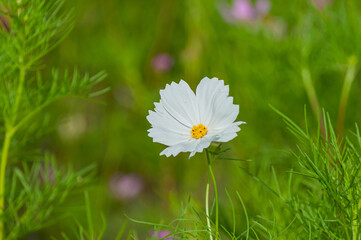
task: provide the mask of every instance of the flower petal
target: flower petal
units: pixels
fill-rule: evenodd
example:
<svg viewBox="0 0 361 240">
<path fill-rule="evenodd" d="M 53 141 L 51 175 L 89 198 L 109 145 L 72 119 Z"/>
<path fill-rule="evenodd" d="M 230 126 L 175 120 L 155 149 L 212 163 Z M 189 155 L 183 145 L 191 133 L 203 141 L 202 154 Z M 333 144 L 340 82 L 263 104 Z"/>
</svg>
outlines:
<svg viewBox="0 0 361 240">
<path fill-rule="evenodd" d="M 198 152 L 202 152 L 204 148 L 208 148 L 212 141 L 213 142 L 218 137 L 216 136 L 209 136 L 205 135 L 208 137 L 204 137 L 200 139 L 196 139 L 192 138 L 187 141 L 171 146 L 163 150 L 160 154 L 161 155 L 166 155 L 167 157 L 172 156 L 170 155 L 176 156 L 181 152 L 190 152 L 190 154 L 189 158 L 193 156 Z"/>
<path fill-rule="evenodd" d="M 182 80 L 178 83 L 173 82 L 169 85 L 167 84 L 165 89 L 160 91 L 161 98 L 160 102 L 163 106 L 166 112 L 175 119 L 184 125 L 191 128 L 198 122 L 198 113 L 195 96 L 194 92 L 190 88 L 188 84 Z"/>
<path fill-rule="evenodd" d="M 189 152 L 193 150 L 195 146 L 195 141 L 197 140 L 190 139 L 190 140 L 174 145 L 168 147 L 161 152 L 160 155 L 166 155 L 167 157 L 172 156 L 170 155 L 176 156 L 181 152 Z"/>
<path fill-rule="evenodd" d="M 219 137 L 214 135 L 213 136 L 209 135 L 206 135 L 206 136 L 200 139 L 199 140 L 195 148 L 191 153 L 189 157 L 189 158 L 195 155 L 195 153 L 204 151 L 203 150 L 203 149 L 208 148 L 212 142 L 216 140 Z"/>
<path fill-rule="evenodd" d="M 204 111 L 206 113 L 201 113 L 201 116 L 206 116 L 204 121 L 208 129 L 221 130 L 227 127 L 235 121 L 238 115 L 240 106 L 233 104 L 233 97 L 228 96 L 229 92 L 229 86 L 224 84 L 224 80 L 219 80 L 216 78 L 208 79 L 210 78 L 204 78 L 200 83 L 197 88 L 196 95 L 199 106 L 200 112 Z"/>
<path fill-rule="evenodd" d="M 237 134 L 236 133 L 241 130 L 239 126 L 237 125 L 246 124 L 245 122 L 235 122 L 229 126 L 221 132 L 217 134 L 220 137 L 215 141 L 222 142 L 227 142 L 231 140 L 237 136 Z"/>
<path fill-rule="evenodd" d="M 209 79 L 208 77 L 204 77 L 198 85 L 196 91 L 196 97 L 198 105 L 200 117 L 201 122 L 207 126 L 208 126 L 214 114 L 215 109 L 214 108 L 215 102 L 219 99 L 217 99 L 219 95 L 224 96 L 228 96 L 229 90 L 228 86 L 224 86 L 223 80 L 219 80 L 216 78 Z"/>
<path fill-rule="evenodd" d="M 190 128 L 185 126 L 174 118 L 166 111 L 161 103 L 156 103 L 155 112 L 149 110 L 149 114 L 146 119 L 152 124 L 152 128 L 148 130 L 149 134 L 148 135 L 153 138 L 153 142 L 158 142 L 169 146 L 183 142 L 190 138 Z"/>
<path fill-rule="evenodd" d="M 149 115 L 145 118 L 150 122 L 152 127 L 155 128 L 160 128 L 168 131 L 175 132 L 180 134 L 184 134 L 188 133 L 191 129 L 183 124 L 179 121 L 170 115 L 164 108 L 162 104 L 156 102 L 155 107 L 156 105 L 155 112 L 151 111 L 149 111 Z"/>
<path fill-rule="evenodd" d="M 161 143 L 165 145 L 170 146 L 178 144 L 188 140 L 189 138 L 189 136 L 185 135 L 183 135 L 169 131 L 159 128 L 152 128 L 148 130 L 149 134 L 147 135 L 153 138 L 153 142 L 156 142 Z"/>
</svg>

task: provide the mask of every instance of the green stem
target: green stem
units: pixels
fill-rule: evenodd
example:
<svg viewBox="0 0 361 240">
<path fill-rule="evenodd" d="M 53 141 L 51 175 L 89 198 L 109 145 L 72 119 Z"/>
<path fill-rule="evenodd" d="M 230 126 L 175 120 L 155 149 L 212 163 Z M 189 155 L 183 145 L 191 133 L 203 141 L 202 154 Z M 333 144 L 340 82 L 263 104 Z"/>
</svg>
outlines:
<svg viewBox="0 0 361 240">
<path fill-rule="evenodd" d="M 352 237 L 353 235 L 352 240 L 357 240 L 358 238 L 358 226 L 359 228 L 358 223 L 358 206 L 356 205 L 357 206 L 352 206 Z"/>
<path fill-rule="evenodd" d="M 337 129 L 337 134 L 339 138 L 339 140 L 342 139 L 344 128 L 344 121 L 346 110 L 348 100 L 351 87 L 355 77 L 356 73 L 357 58 L 354 56 L 350 56 L 348 66 L 345 78 L 342 90 L 341 95 L 338 114 Z"/>
<path fill-rule="evenodd" d="M 5 138 L 2 151 L 0 167 L 0 216 L 2 216 L 4 212 L 4 202 L 5 182 L 6 168 L 9 150 L 11 142 L 11 138 L 12 138 L 14 132 L 11 130 L 8 132 L 6 132 Z M 4 219 L 0 220 L 0 240 L 4 239 L 3 238 L 4 232 L 4 224 L 3 220 Z"/>
<path fill-rule="evenodd" d="M 317 96 L 316 92 L 312 83 L 311 74 L 308 68 L 304 67 L 303 67 L 301 71 L 302 78 L 306 92 L 312 108 L 315 117 L 319 122 L 322 135 L 326 138 L 326 131 L 322 114 Z"/>
<path fill-rule="evenodd" d="M 14 127 L 14 131 L 16 131 L 23 126 L 35 116 L 39 113 L 46 107 L 52 102 L 50 102 L 48 101 L 41 105 L 25 116 L 20 120 L 18 122 Z"/>
<path fill-rule="evenodd" d="M 209 153 L 207 149 L 206 148 L 206 153 L 208 165 L 210 175 L 212 179 L 214 189 L 215 201 L 216 216 L 215 218 L 216 236 L 218 236 L 219 232 L 218 233 L 219 225 L 219 216 L 218 199 L 218 194 L 216 182 L 214 174 L 212 168 L 212 159 L 210 159 Z"/>
<path fill-rule="evenodd" d="M 352 236 L 352 240 L 355 240 L 359 239 L 358 236 L 359 225 L 358 220 L 358 212 L 360 211 L 361 207 L 361 199 L 353 199 L 354 197 L 353 193 L 349 192 L 350 198 L 351 199 L 355 202 L 351 205 L 351 214 L 352 212 L 351 219 L 351 224 Z"/>
<path fill-rule="evenodd" d="M 16 120 L 17 114 L 20 104 L 23 91 L 25 78 L 26 69 L 23 65 L 19 70 L 20 70 L 19 75 L 19 83 L 18 88 L 16 94 L 15 104 L 13 109 L 14 117 L 13 122 L 17 121 Z"/>
<path fill-rule="evenodd" d="M 16 130 L 13 126 L 17 119 L 17 113 L 19 109 L 22 95 L 23 93 L 23 87 L 25 79 L 26 67 L 22 66 L 19 70 L 19 83 L 16 94 L 15 102 L 13 110 L 13 117 L 11 123 L 7 122 L 6 126 L 6 130 L 5 137 L 2 150 L 0 168 L 0 215 L 2 218 L 0 221 L 0 240 L 3 240 L 4 236 L 4 220 L 3 216 L 5 204 L 5 195 L 4 197 L 5 189 L 5 182 L 6 170 L 8 159 L 8 155 L 11 143 L 11 140 Z"/>
<path fill-rule="evenodd" d="M 210 223 L 209 206 L 209 176 L 208 179 L 206 187 L 206 209 L 207 225 L 209 233 L 210 239 L 211 240 L 213 240 L 211 227 Z"/>
</svg>

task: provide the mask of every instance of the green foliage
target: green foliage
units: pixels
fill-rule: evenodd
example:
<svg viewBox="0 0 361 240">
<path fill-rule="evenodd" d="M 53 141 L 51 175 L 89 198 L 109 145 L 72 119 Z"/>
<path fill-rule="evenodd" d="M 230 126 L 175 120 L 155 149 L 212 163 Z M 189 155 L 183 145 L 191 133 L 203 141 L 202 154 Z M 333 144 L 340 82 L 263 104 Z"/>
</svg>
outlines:
<svg viewBox="0 0 361 240">
<path fill-rule="evenodd" d="M 277 110 L 274 111 L 280 114 L 286 123 L 290 132 L 299 140 L 300 144 L 297 151 L 292 152 L 293 157 L 297 160 L 301 167 L 299 172 L 291 171 L 289 183 L 290 187 L 288 194 L 282 194 L 279 187 L 274 191 L 294 217 L 287 229 L 286 236 L 289 234 L 294 237 L 294 232 L 297 232 L 297 239 L 357 239 L 359 235 L 358 229 L 361 218 L 359 214 L 360 210 L 360 188 L 359 183 L 361 179 L 359 164 L 361 160 L 360 152 L 361 148 L 360 142 L 361 138 L 357 125 L 356 130 L 355 137 L 342 139 L 336 136 L 329 115 L 324 113 L 324 125 L 326 129 L 325 135 L 322 135 L 319 124 L 316 135 L 312 135 L 309 130 L 307 122 L 304 130 L 296 124 L 289 118 Z M 301 178 L 302 185 L 294 183 L 291 176 L 296 174 L 297 178 Z M 270 237 L 276 237 L 269 228 L 263 226 L 264 230 L 270 234 Z M 273 228 L 277 227 L 276 222 L 270 221 L 267 225 Z"/>
<path fill-rule="evenodd" d="M 152 226 L 154 229 L 154 236 L 163 231 L 170 232 L 163 238 L 158 239 L 166 239 L 170 237 L 174 239 L 208 239 L 210 234 L 212 235 L 214 239 L 229 239 L 233 240 L 244 239 L 258 239 L 258 236 L 256 232 L 257 226 L 256 221 L 251 227 L 250 225 L 246 208 L 240 194 L 236 191 L 236 196 L 237 200 L 236 204 L 242 207 L 243 213 L 245 217 L 247 224 L 246 230 L 240 233 L 235 226 L 241 224 L 236 221 L 236 215 L 241 214 L 235 210 L 235 205 L 227 190 L 225 192 L 229 200 L 231 206 L 232 220 L 232 228 L 230 229 L 224 225 L 220 225 L 221 231 L 217 233 L 216 231 L 209 231 L 207 224 L 207 214 L 196 204 L 192 200 L 189 196 L 187 203 L 181 203 L 180 212 L 179 217 L 175 219 L 168 224 L 161 224 L 142 221 L 129 218 L 132 221 L 140 224 Z M 215 218 L 214 213 L 215 202 L 214 204 L 211 213 L 210 220 L 213 226 L 215 223 L 211 218 Z M 155 239 L 154 237 L 149 239 Z"/>
<path fill-rule="evenodd" d="M 241 239 L 250 239 L 250 235 L 258 238 L 256 231 L 256 223 L 251 226 L 246 207 L 242 198 L 238 192 L 235 193 L 237 200 L 236 204 L 240 206 L 245 217 L 246 227 L 245 231 L 241 232 L 236 226 L 237 222 L 236 217 L 239 213 L 236 213 L 235 205 L 231 196 L 227 190 L 221 192 L 226 194 L 231 207 L 230 211 L 232 218 L 231 226 L 229 226 L 225 220 L 225 224 L 219 224 L 220 213 L 222 218 L 228 215 L 226 211 L 219 213 L 219 205 L 218 198 L 217 183 L 212 169 L 212 165 L 215 160 L 221 160 L 244 161 L 244 160 L 232 158 L 224 158 L 222 155 L 230 149 L 222 149 L 222 144 L 214 144 L 210 148 L 206 150 L 206 154 L 209 170 L 208 182 L 206 186 L 206 203 L 205 207 L 198 206 L 189 196 L 186 203 L 181 202 L 179 216 L 168 224 L 159 224 L 128 218 L 132 221 L 136 223 L 152 226 L 154 229 L 153 237 L 157 237 L 159 232 L 165 231 L 167 236 L 160 238 L 150 238 L 153 239 L 165 239 L 169 238 L 176 239 L 228 239 L 236 240 Z M 214 201 L 212 201 L 212 206 L 210 210 L 208 205 L 209 197 L 209 190 L 210 180 L 213 184 Z M 204 212 L 203 208 L 207 209 Z"/>
<path fill-rule="evenodd" d="M 10 28 L 10 32 L 1 31 L 0 42 L 2 55 L 0 59 L 2 67 L 0 73 L 0 77 L 9 79 L 14 71 L 24 68 L 35 68 L 39 60 L 65 38 L 71 29 L 73 24 L 71 11 L 62 11 L 64 0 L 46 1 L 39 0 L 31 1 L 24 0 L 18 1 L 7 1 L 3 0 L 1 3 L 1 14 L 7 17 Z"/>
<path fill-rule="evenodd" d="M 44 74 L 42 70 L 46 67 L 41 60 L 46 54 L 56 46 L 67 36 L 73 25 L 73 19 L 71 11 L 64 9 L 64 0 L 49 1 L 43 0 L 24 0 L 20 1 L 0 1 L 0 14 L 4 16 L 9 26 L 9 31 L 0 28 L 0 115 L 2 147 L 0 181 L 0 202 L 1 214 L 0 239 L 17 239 L 49 226 L 69 215 L 62 207 L 67 197 L 76 191 L 83 188 L 89 184 L 91 169 L 87 168 L 80 171 L 75 171 L 69 167 L 64 170 L 56 164 L 54 157 L 49 153 L 43 154 L 39 153 L 33 154 L 36 143 L 48 133 L 54 123 L 50 121 L 45 112 L 46 108 L 60 98 L 68 97 L 89 98 L 105 92 L 109 89 L 103 89 L 96 92 L 92 92 L 93 87 L 105 78 L 105 73 L 101 72 L 92 76 L 88 74 L 80 74 L 75 69 L 72 74 L 66 69 L 63 74 L 59 69 L 53 69 L 50 75 Z"/>
<path fill-rule="evenodd" d="M 6 223 L 8 235 L 5 239 L 18 239 L 25 236 L 30 233 L 47 227 L 57 222 L 62 219 L 69 217 L 69 212 L 64 211 L 63 204 L 65 200 L 71 194 L 75 194 L 74 190 L 78 191 L 85 188 L 90 183 L 91 177 L 92 167 L 76 172 L 70 168 L 65 169 L 61 169 L 50 155 L 47 155 L 43 161 L 37 161 L 30 165 L 24 161 L 20 167 L 12 167 L 8 183 L 8 191 L 5 193 L 7 206 L 4 220 Z"/>
<path fill-rule="evenodd" d="M 102 225 L 99 227 L 101 228 L 97 227 L 93 224 L 93 220 L 94 214 L 92 211 L 92 208 L 90 204 L 90 201 L 88 192 L 85 192 L 84 197 L 85 195 L 85 206 L 87 222 L 87 227 L 83 227 L 83 225 L 75 219 L 76 221 L 76 227 L 74 227 L 74 234 L 72 234 L 70 238 L 66 233 L 62 232 L 62 239 L 67 240 L 74 239 L 74 238 L 83 240 L 84 239 L 90 239 L 99 240 L 103 239 L 104 231 L 105 233 L 107 225 L 107 221 L 105 218 L 104 214 L 101 214 Z M 117 234 L 114 238 L 114 240 L 126 239 L 125 238 L 125 234 L 126 222 L 124 222 L 120 228 L 119 232 Z M 131 232 L 129 232 L 127 237 L 126 240 L 131 239 Z M 53 237 L 52 237 L 53 240 L 58 239 Z"/>
</svg>

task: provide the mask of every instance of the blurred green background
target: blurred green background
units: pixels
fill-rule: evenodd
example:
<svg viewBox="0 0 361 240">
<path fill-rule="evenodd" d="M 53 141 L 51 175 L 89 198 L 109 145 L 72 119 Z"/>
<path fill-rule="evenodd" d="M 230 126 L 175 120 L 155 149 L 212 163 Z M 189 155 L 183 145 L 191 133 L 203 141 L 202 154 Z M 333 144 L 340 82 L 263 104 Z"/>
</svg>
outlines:
<svg viewBox="0 0 361 240">
<path fill-rule="evenodd" d="M 242 166 L 271 185 L 272 165 L 280 178 L 280 186 L 286 185 L 286 171 L 298 167 L 293 158 L 283 151 L 294 147 L 297 141 L 288 132 L 280 117 L 270 108 L 270 104 L 294 119 L 296 123 L 304 125 L 304 106 L 307 105 L 308 119 L 316 126 L 301 75 L 301 68 L 309 68 L 321 107 L 327 109 L 336 125 L 339 100 L 349 58 L 353 56 L 360 58 L 361 14 L 359 1 L 315 1 L 297 0 L 291 1 L 277 0 L 256 2 L 215 0 L 204 1 L 196 0 L 80 0 L 67 2 L 68 7 L 75 10 L 76 24 L 69 37 L 45 58 L 46 65 L 72 69 L 74 65 L 84 72 L 96 73 L 104 69 L 109 75 L 99 88 L 110 86 L 111 90 L 99 98 L 105 105 L 71 98 L 57 103 L 62 112 L 58 119 L 56 130 L 42 145 L 55 152 L 59 162 L 64 165 L 70 163 L 78 169 L 96 163 L 96 180 L 90 193 L 92 206 L 96 212 L 103 212 L 108 220 L 107 239 L 112 239 L 128 216 L 134 219 L 166 223 L 179 216 L 181 203 L 187 200 L 189 195 L 202 208 L 208 172 L 204 153 L 188 159 L 188 154 L 167 158 L 159 155 L 164 146 L 154 142 L 146 135 L 150 125 L 146 119 L 148 112 L 160 98 L 159 91 L 168 83 L 182 79 L 188 82 L 193 89 L 203 77 L 218 77 L 230 85 L 230 93 L 240 108 L 239 121 L 247 121 L 238 137 L 224 145 L 231 148 L 225 156 L 253 160 L 249 162 L 216 161 L 214 169 L 218 183 L 222 216 L 221 223 L 227 224 L 228 201 L 224 189 L 228 189 L 234 198 L 237 190 L 244 200 L 251 219 L 259 215 L 272 218 L 274 205 L 278 204 L 273 195 L 238 167 Z M 357 75 L 351 91 L 346 114 L 345 130 L 352 129 L 355 122 L 360 122 L 361 97 L 358 90 L 361 85 Z M 126 229 L 136 229 L 141 240 L 150 236 L 151 227 L 129 221 Z M 54 235 L 54 226 L 36 236 Z M 71 227 L 71 221 L 64 221 L 56 230 Z M 74 198 L 70 202 L 82 205 L 82 200 Z M 244 221 L 239 224 L 239 232 L 246 228 Z"/>
</svg>

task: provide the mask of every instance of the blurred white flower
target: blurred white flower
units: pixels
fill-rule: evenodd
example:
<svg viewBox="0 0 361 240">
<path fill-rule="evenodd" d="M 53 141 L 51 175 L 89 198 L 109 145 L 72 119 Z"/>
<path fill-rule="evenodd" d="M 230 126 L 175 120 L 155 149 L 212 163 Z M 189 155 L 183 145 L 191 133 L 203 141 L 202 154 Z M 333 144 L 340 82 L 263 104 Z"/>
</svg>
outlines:
<svg viewBox="0 0 361 240">
<path fill-rule="evenodd" d="M 87 122 L 85 116 L 82 114 L 74 114 L 63 119 L 62 118 L 58 126 L 58 133 L 61 139 L 65 141 L 69 141 L 74 140 L 78 138 L 83 134 L 84 134 L 87 128 Z"/>
<path fill-rule="evenodd" d="M 190 158 L 197 152 L 201 152 L 213 142 L 225 142 L 229 141 L 237 136 L 236 132 L 240 131 L 239 125 L 246 123 L 241 121 L 235 122 L 239 112 L 239 106 L 232 103 L 234 98 L 229 96 L 229 86 L 224 84 L 224 80 L 219 80 L 215 78 L 210 79 L 206 77 L 201 80 L 197 88 L 195 94 L 186 82 L 182 80 L 178 83 L 173 82 L 169 85 L 167 84 L 164 90 L 160 90 L 161 99 L 159 103 L 155 103 L 155 111 L 150 111 L 147 120 L 151 123 L 151 127 L 148 131 L 154 142 L 161 143 L 168 146 L 160 155 L 175 156 L 182 152 L 190 152 Z"/>
</svg>

